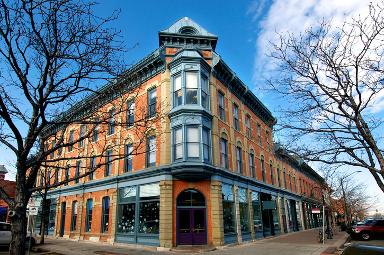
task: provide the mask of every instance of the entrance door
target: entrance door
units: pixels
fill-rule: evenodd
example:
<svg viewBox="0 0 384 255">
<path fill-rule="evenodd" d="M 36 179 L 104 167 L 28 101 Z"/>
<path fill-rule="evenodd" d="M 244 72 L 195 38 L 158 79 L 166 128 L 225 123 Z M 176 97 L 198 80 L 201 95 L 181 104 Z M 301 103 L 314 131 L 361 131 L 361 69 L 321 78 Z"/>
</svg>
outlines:
<svg viewBox="0 0 384 255">
<path fill-rule="evenodd" d="M 197 245 L 206 244 L 207 242 L 206 220 L 205 219 L 205 209 L 189 209 L 178 209 L 179 221 L 179 232 L 178 230 L 179 238 L 179 244 L 184 245 Z"/>
<path fill-rule="evenodd" d="M 61 216 L 60 231 L 59 236 L 62 237 L 63 237 L 64 233 L 65 225 L 66 209 L 66 202 L 62 202 L 61 207 Z"/>
<path fill-rule="evenodd" d="M 206 213 L 205 203 L 205 199 L 203 195 L 199 192 L 195 190 L 186 190 L 179 195 L 177 201 L 177 236 L 178 244 L 183 245 L 198 245 L 207 244 Z"/>
</svg>

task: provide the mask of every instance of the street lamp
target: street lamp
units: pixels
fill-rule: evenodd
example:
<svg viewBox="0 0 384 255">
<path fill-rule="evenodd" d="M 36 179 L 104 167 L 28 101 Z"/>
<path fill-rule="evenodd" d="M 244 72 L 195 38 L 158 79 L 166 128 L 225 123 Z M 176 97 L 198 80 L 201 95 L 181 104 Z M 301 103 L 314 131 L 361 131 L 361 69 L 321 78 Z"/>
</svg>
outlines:
<svg viewBox="0 0 384 255">
<path fill-rule="evenodd" d="M 344 187 L 344 179 L 345 179 L 357 173 L 359 173 L 363 171 L 359 170 L 341 178 L 340 180 L 340 184 L 342 189 L 342 193 L 344 202 L 344 220 L 347 226 L 349 226 L 348 212 L 347 201 L 347 200 Z"/>
<path fill-rule="evenodd" d="M 325 241 L 325 204 L 326 206 L 325 202 L 324 191 L 325 188 L 320 186 L 316 186 L 312 188 L 310 192 L 311 197 L 314 196 L 313 192 L 316 188 L 321 190 L 322 200 L 322 232 L 322 237 L 323 235 L 322 242 L 324 245 Z M 327 227 L 329 230 L 329 227 L 327 223 Z M 327 222 L 328 224 L 328 221 Z"/>
</svg>

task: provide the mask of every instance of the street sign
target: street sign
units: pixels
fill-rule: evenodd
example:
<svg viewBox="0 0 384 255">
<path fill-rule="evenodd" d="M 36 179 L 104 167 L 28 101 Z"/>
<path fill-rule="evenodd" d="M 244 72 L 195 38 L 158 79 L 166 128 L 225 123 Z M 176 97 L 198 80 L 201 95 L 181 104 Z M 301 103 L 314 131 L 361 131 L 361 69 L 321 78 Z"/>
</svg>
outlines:
<svg viewBox="0 0 384 255">
<path fill-rule="evenodd" d="M 37 207 L 31 206 L 33 207 L 28 207 L 28 212 L 29 216 L 34 216 L 38 215 L 38 207 Z"/>
</svg>

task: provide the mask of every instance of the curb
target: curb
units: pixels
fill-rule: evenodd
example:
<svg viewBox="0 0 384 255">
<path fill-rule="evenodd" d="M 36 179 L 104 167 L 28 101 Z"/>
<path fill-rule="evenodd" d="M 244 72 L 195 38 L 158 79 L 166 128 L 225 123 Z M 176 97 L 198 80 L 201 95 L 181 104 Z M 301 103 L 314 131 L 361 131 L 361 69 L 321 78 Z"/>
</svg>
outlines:
<svg viewBox="0 0 384 255">
<path fill-rule="evenodd" d="M 321 255 L 332 255 L 346 243 L 349 238 L 349 235 L 346 233 L 344 233 L 344 237 L 340 239 L 341 240 L 335 242 L 335 244 L 327 247 L 319 254 Z"/>
</svg>

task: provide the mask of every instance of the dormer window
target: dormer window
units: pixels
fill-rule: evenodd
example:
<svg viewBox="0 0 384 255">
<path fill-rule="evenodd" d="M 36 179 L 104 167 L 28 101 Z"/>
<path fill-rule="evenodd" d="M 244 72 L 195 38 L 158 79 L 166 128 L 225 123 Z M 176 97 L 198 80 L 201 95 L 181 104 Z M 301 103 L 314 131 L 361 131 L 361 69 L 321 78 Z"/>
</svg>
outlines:
<svg viewBox="0 0 384 255">
<path fill-rule="evenodd" d="M 197 30 L 195 28 L 188 26 L 183 26 L 185 27 L 181 27 L 179 30 L 179 32 L 180 34 L 193 35 L 197 34 Z"/>
</svg>

